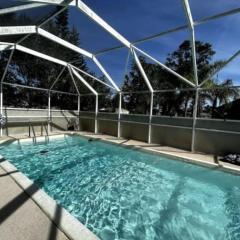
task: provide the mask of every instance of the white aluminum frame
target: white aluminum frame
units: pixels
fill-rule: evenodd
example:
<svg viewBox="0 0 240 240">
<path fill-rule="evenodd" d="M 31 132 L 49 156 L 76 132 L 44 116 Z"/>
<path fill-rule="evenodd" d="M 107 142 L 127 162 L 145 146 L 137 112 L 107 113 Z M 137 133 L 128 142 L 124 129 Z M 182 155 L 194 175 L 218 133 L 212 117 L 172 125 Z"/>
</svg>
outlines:
<svg viewBox="0 0 240 240">
<path fill-rule="evenodd" d="M 95 124 L 94 131 L 96 135 L 98 131 L 98 123 L 97 119 L 98 113 L 98 95 L 97 91 L 93 89 L 93 87 L 89 85 L 86 81 L 74 68 L 69 65 L 74 75 L 89 89 L 95 96 Z"/>
<path fill-rule="evenodd" d="M 92 59 L 93 61 L 106 78 L 112 85 L 115 89 L 115 90 L 119 92 L 120 90 L 119 88 L 104 68 L 96 57 L 91 53 L 66 41 L 54 35 L 39 27 L 35 26 L 12 26 L 10 27 L 0 27 L 0 36 L 9 35 L 31 34 L 37 34 L 41 36 L 59 44 L 86 57 Z"/>
<path fill-rule="evenodd" d="M 73 75 L 72 70 L 68 64 L 68 70 L 71 78 L 75 87 L 76 93 L 77 91 L 78 96 L 80 96 L 80 92 L 79 91 L 76 83 Z"/>
<path fill-rule="evenodd" d="M 151 125 L 153 110 L 153 97 L 154 91 L 148 78 L 144 70 L 136 53 L 134 49 L 132 47 L 131 51 L 135 60 L 136 64 L 138 67 L 142 76 L 146 83 L 151 94 L 150 110 L 149 115 L 149 120 L 148 137 L 148 143 L 151 143 L 151 134 L 152 136 L 151 130 L 151 128 L 152 130 Z"/>
<path fill-rule="evenodd" d="M 51 129 L 51 93 L 49 89 L 48 96 L 48 123 L 47 127 L 48 129 L 48 133 L 50 133 Z"/>
<path fill-rule="evenodd" d="M 4 9 L 0 9 L 0 15 L 2 15 L 15 12 L 22 11 L 35 8 L 47 6 L 47 4 L 41 3 L 32 3 L 28 4 L 22 5 L 11 7 L 9 7 Z"/>
<path fill-rule="evenodd" d="M 193 117 L 192 134 L 191 149 L 194 153 L 195 150 L 195 140 L 196 124 L 198 108 L 198 102 L 199 94 L 198 87 L 199 89 L 198 76 L 198 70 L 196 56 L 195 34 L 194 26 L 194 22 L 192 16 L 190 7 L 189 2 L 188 0 L 182 0 L 186 16 L 186 17 L 188 21 L 188 28 L 191 32 L 191 46 L 192 54 L 193 68 L 195 84 L 196 87 L 195 96 L 196 94 L 195 99 Z"/>
<path fill-rule="evenodd" d="M 80 0 L 76 0 L 76 1 L 77 2 L 73 1 L 68 5 L 74 6 L 89 17 L 92 20 L 99 25 L 108 32 L 114 37 L 118 40 L 126 47 L 130 49 L 132 49 L 132 45 L 129 41 L 113 28 L 105 21 L 92 10 L 84 3 Z M 51 4 L 60 5 L 66 6 L 67 4 L 60 0 L 24 0 L 22 1 L 28 2 L 32 2 L 47 3 Z M 171 70 L 166 66 L 158 61 L 161 65 L 163 67 L 168 71 L 178 77 L 181 76 L 175 72 Z M 140 53 L 144 53 L 143 51 Z M 150 84 L 150 83 L 151 82 L 147 83 Z"/>
</svg>

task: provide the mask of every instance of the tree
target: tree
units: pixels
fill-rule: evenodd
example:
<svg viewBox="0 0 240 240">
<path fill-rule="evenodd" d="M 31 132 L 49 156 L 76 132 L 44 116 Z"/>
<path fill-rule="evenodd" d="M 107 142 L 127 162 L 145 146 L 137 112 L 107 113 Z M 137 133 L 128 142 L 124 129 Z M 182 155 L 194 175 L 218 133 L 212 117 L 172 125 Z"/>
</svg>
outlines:
<svg viewBox="0 0 240 240">
<path fill-rule="evenodd" d="M 69 36 L 69 16 L 68 9 L 65 10 L 56 16 L 55 21 L 55 25 L 57 26 L 56 31 L 57 36 L 58 36 L 63 39 L 67 40 Z M 61 6 L 57 6 L 57 11 L 62 9 L 62 7 Z"/>
<path fill-rule="evenodd" d="M 192 88 L 191 87 L 170 73 L 164 70 L 159 66 L 155 64 L 147 62 L 145 58 L 141 57 L 140 60 L 145 71 L 152 85 L 155 90 L 166 90 L 166 92 L 162 92 L 158 94 L 155 94 L 154 101 L 154 106 L 159 105 L 159 109 L 154 109 L 164 115 L 191 116 L 193 109 L 195 90 L 189 91 L 180 91 L 184 89 Z M 146 90 L 146 85 L 134 61 L 132 64 L 130 73 L 126 76 L 123 87 L 123 91 L 129 92 L 125 98 L 127 108 L 134 114 L 138 105 L 142 105 L 144 109 L 143 113 L 146 113 L 149 109 L 149 105 L 145 97 L 132 94 L 130 92 Z M 190 41 L 185 40 L 176 50 L 169 54 L 166 60 L 165 65 L 189 80 L 194 83 L 194 79 L 192 59 L 192 50 Z M 199 83 L 206 79 L 214 72 L 222 67 L 224 63 L 224 61 L 211 62 L 215 53 L 211 44 L 198 41 L 196 41 L 196 57 L 198 69 Z M 213 78 L 210 82 L 217 84 Z M 202 108 L 202 104 L 200 104 L 200 108 Z"/>
<path fill-rule="evenodd" d="M 191 42 L 187 40 L 185 40 L 178 48 L 177 50 L 172 53 L 169 54 L 166 60 L 166 65 L 181 75 L 185 77 L 189 80 L 193 82 L 194 82 L 193 66 L 192 61 L 192 53 Z M 213 55 L 214 57 L 215 52 L 212 48 L 212 46 L 210 43 L 206 43 L 198 41 L 195 42 L 196 48 L 196 58 L 198 69 L 199 82 L 200 82 L 207 77 L 213 66 L 211 63 L 212 59 Z M 176 76 L 174 80 L 176 81 L 176 80 Z M 176 82 L 174 83 L 177 84 Z"/>
<path fill-rule="evenodd" d="M 233 88 L 233 82 L 231 79 L 227 79 L 221 83 L 217 83 L 217 82 L 212 80 L 208 80 L 205 85 L 208 89 L 201 94 L 201 98 L 203 99 L 203 103 L 211 106 L 210 111 L 212 117 L 222 118 L 226 118 L 225 114 L 229 105 L 229 103 L 236 99 L 239 95 L 239 93 L 237 89 Z M 220 110 L 222 111 L 219 111 L 218 106 L 222 106 L 221 105 L 226 107 L 221 107 Z"/>
<path fill-rule="evenodd" d="M 169 54 L 166 60 L 166 65 L 170 68 L 184 77 L 194 83 L 194 78 L 192 58 L 192 53 L 191 42 L 186 40 L 179 46 L 177 50 Z M 196 48 L 196 59 L 198 70 L 199 84 L 205 79 L 215 70 L 222 65 L 218 62 L 212 63 L 212 59 L 215 53 L 213 49 L 211 44 L 198 41 L 195 42 Z M 192 115 L 195 95 L 195 91 L 179 91 L 177 98 L 175 93 L 168 93 L 168 97 L 167 99 L 172 105 L 171 109 L 179 115 L 187 117 Z M 172 85 L 172 89 L 176 88 L 179 89 L 190 88 L 187 84 L 178 79 L 174 76 L 168 74 L 166 81 L 171 81 Z M 164 112 L 164 114 L 170 115 L 172 114 L 168 112 Z M 171 100 L 175 98 L 175 103 Z"/>
</svg>

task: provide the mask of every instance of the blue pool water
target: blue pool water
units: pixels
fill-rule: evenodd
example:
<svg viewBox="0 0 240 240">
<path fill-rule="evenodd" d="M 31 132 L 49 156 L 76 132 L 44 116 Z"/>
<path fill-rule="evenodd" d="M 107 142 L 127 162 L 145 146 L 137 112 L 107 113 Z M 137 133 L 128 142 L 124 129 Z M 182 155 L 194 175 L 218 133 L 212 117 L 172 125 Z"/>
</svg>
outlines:
<svg viewBox="0 0 240 240">
<path fill-rule="evenodd" d="M 54 140 L 46 144 L 16 143 L 0 147 L 0 154 L 11 161 L 14 165 L 42 188 L 52 197 L 103 240 L 123 239 L 130 240 L 134 239 L 155 240 L 173 240 L 177 239 L 186 240 L 216 240 L 227 239 L 240 240 L 240 177 L 215 170 L 212 170 L 159 156 L 149 154 L 97 141 L 89 142 L 84 138 L 73 136 L 68 136 Z"/>
</svg>

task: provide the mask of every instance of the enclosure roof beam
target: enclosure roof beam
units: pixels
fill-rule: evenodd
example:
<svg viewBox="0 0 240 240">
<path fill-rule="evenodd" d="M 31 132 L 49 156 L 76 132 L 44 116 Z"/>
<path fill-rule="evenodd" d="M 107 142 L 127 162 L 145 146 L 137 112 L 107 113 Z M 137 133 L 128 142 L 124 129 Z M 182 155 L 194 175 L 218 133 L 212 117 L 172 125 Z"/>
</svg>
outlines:
<svg viewBox="0 0 240 240">
<path fill-rule="evenodd" d="M 0 15 L 7 14 L 14 12 L 22 11 L 35 8 L 39 7 L 43 7 L 48 5 L 49 4 L 39 3 L 29 3 L 31 4 L 27 4 L 11 7 L 9 7 L 4 9 L 0 9 Z"/>
<path fill-rule="evenodd" d="M 72 44 L 44 30 L 40 28 L 37 29 L 38 34 L 51 40 L 58 43 L 59 44 L 66 47 L 87 57 L 92 59 L 100 70 L 112 85 L 114 86 L 115 90 L 120 91 L 120 90 L 113 80 L 101 64 L 93 54 Z"/>
<path fill-rule="evenodd" d="M 129 48 L 131 47 L 131 43 L 124 37 L 112 27 L 105 21 L 92 10 L 84 3 L 80 0 L 77 0 L 77 2 L 76 7 L 84 13 L 91 19 L 98 24 L 104 29 L 108 32 L 123 44 L 127 47 Z"/>
<path fill-rule="evenodd" d="M 137 50 L 137 51 L 141 53 L 156 63 L 162 67 L 162 68 L 171 73 L 181 80 L 188 84 L 189 85 L 193 87 L 195 87 L 195 84 L 185 78 L 165 65 L 163 64 L 159 61 L 154 58 L 145 52 L 134 46 L 132 47 Z"/>
<path fill-rule="evenodd" d="M 53 57 L 47 55 L 36 51 L 29 48 L 27 48 L 18 44 L 13 44 L 15 45 L 0 45 L 0 51 L 1 50 L 11 50 L 15 49 L 20 51 L 31 55 L 34 56 L 47 60 L 60 65 L 66 66 L 69 64 L 66 62 Z M 2 47 L 4 48 L 1 49 L 1 47 Z"/>
<path fill-rule="evenodd" d="M 120 91 L 119 87 L 118 87 L 110 76 L 95 56 L 91 53 L 68 42 L 36 26 L 13 26 L 9 27 L 0 27 L 0 35 L 11 35 L 28 34 L 32 34 L 37 33 L 42 36 L 65 47 L 76 52 L 85 56 L 92 59 L 100 70 L 108 80 L 114 87 L 115 91 Z"/>
<path fill-rule="evenodd" d="M 85 14 L 92 20 L 99 25 L 129 49 L 133 48 L 132 47 L 131 43 L 124 37 L 113 28 L 90 8 L 84 3 L 80 0 L 76 0 L 76 2 L 71 2 L 71 5 L 76 6 L 79 10 Z M 36 1 L 42 3 L 42 2 L 51 4 L 64 5 L 64 1 L 58 0 L 38 0 Z M 140 66 L 141 64 L 139 60 L 137 55 L 133 53 L 134 55 L 135 60 L 140 71 L 143 75 L 144 79 L 146 80 L 146 74 L 143 68 Z M 172 70 L 168 72 L 175 74 L 173 75 L 178 76 L 179 76 L 183 79 L 186 79 Z M 149 83 L 151 86 L 150 82 L 147 83 L 147 80 L 146 82 L 150 91 L 151 91 L 152 87 L 150 88 Z M 162 67 L 163 65 L 165 69 L 169 69 L 165 65 L 161 63 Z M 30 1 L 35 1 L 37 0 L 27 0 Z M 191 82 L 189 81 L 187 80 L 187 82 Z"/>
<path fill-rule="evenodd" d="M 240 13 L 240 8 L 237 8 L 227 11 L 208 17 L 202 18 L 198 20 L 195 20 L 193 23 L 194 26 L 197 26 L 223 17 L 232 15 Z M 183 30 L 188 28 L 188 24 L 184 25 L 178 26 L 177 27 L 152 35 L 146 37 L 141 39 L 135 40 L 137 41 L 132 42 L 132 44 L 137 44 L 149 41 L 159 37 L 173 33 L 179 31 Z M 123 46 L 118 46 L 115 48 L 120 48 Z M 107 51 L 107 49 L 104 50 Z"/>
<path fill-rule="evenodd" d="M 188 25 L 183 25 L 176 27 L 153 35 L 147 36 L 145 37 L 132 42 L 132 45 L 143 43 L 160 37 L 163 36 L 176 32 L 187 29 L 188 27 Z M 223 17 L 232 15 L 237 14 L 240 12 L 240 8 L 236 8 L 219 14 L 213 15 L 209 17 L 194 21 L 194 26 L 197 26 L 208 22 L 214 20 L 218 19 Z M 94 53 L 96 54 L 94 55 L 99 55 L 112 51 L 124 48 L 126 46 L 122 45 L 104 49 Z"/>
<path fill-rule="evenodd" d="M 60 74 L 61 74 L 54 83 L 51 87 L 50 89 L 52 89 L 52 88 L 58 79 L 59 79 L 66 67 L 71 66 L 69 67 L 74 68 L 80 71 L 84 72 L 84 74 L 88 75 L 89 76 L 101 83 L 109 87 L 110 88 L 114 88 L 109 85 L 98 79 L 87 73 L 70 64 L 64 61 L 58 59 L 36 51 L 22 46 L 18 44 L 12 44 L 11 42 L 11 45 L 6 44 L 4 45 L 0 45 L 0 51 L 7 50 L 11 50 L 15 49 L 28 54 L 44 59 L 52 62 L 63 66 L 65 67 Z"/>
<path fill-rule="evenodd" d="M 116 90 L 114 87 L 108 84 L 92 75 L 86 72 L 81 69 L 76 67 L 77 66 L 74 66 L 71 64 L 70 63 L 71 67 L 72 67 L 78 71 L 89 77 L 94 80 L 110 88 L 114 90 Z"/>
<path fill-rule="evenodd" d="M 84 4 L 80 0 L 75 0 L 67 4 L 66 1 L 60 0 L 20 0 L 24 2 L 48 4 L 57 5 L 68 6 L 66 5 L 74 6 L 78 6 L 80 2 L 81 3 L 82 3 L 80 9 L 85 13 L 91 18 L 95 15 L 90 16 L 86 13 L 89 9 L 89 7 Z M 231 15 L 237 14 L 240 12 L 240 8 L 236 8 L 217 14 L 213 15 L 209 17 L 203 18 L 199 20 L 194 21 L 193 23 L 195 26 L 198 25 L 220 18 Z M 183 25 L 175 28 L 146 37 L 135 41 L 130 44 L 135 44 L 151 40 L 152 39 L 157 38 L 163 35 L 169 34 L 180 30 L 187 29 L 189 25 Z M 111 48 L 95 53 L 96 55 L 99 54 L 109 51 L 121 48 L 127 45 L 124 44 L 124 46 L 118 46 Z M 94 12 L 90 9 L 91 12 L 88 13 Z"/>
<path fill-rule="evenodd" d="M 128 48 L 132 50 L 133 51 L 134 58 L 137 65 L 149 89 L 149 91 L 153 92 L 153 89 L 149 80 L 139 60 L 137 55 L 133 49 L 132 49 L 131 44 L 129 41 L 113 28 L 105 21 L 92 10 L 84 3 L 80 0 L 77 0 L 77 8 L 81 10 L 84 13 L 91 19 L 99 25 L 109 33 Z M 98 66 L 100 69 L 105 70 L 103 69 L 102 69 L 100 64 L 95 57 L 95 62 Z M 120 91 L 119 87 L 118 90 Z"/>
<path fill-rule="evenodd" d="M 196 55 L 196 46 L 195 37 L 194 22 L 193 20 L 191 11 L 190 6 L 188 0 L 182 0 L 185 12 L 188 22 L 188 27 L 191 32 L 191 47 L 192 57 L 193 65 L 194 77 L 196 86 L 198 86 L 198 69 Z"/>
<path fill-rule="evenodd" d="M 119 33 L 113 28 L 105 21 L 92 10 L 84 3 L 80 0 L 72 1 L 70 4 L 64 2 L 66 1 L 58 0 L 24 0 L 22 1 L 29 2 L 34 2 L 51 4 L 60 5 L 67 6 L 65 5 L 75 6 L 82 12 L 88 16 L 91 19 L 98 24 L 122 43 L 127 47 L 130 48 L 131 45 L 129 41 Z"/>
<path fill-rule="evenodd" d="M 110 76 L 99 61 L 95 56 L 93 56 L 93 60 L 100 70 L 109 81 L 114 87 L 119 93 L 120 91 L 119 87 L 118 87 Z"/>
<path fill-rule="evenodd" d="M 69 73 L 74 85 L 76 90 L 78 94 L 78 96 L 80 96 L 80 92 L 79 91 L 76 83 L 71 69 L 70 65 L 68 65 L 68 69 Z"/>
<path fill-rule="evenodd" d="M 7 43 L 5 44 L 0 44 L 0 51 L 11 50 L 9 49 L 14 49 L 14 44 L 11 45 Z"/>
<path fill-rule="evenodd" d="M 37 28 L 36 31 L 38 34 L 42 36 L 59 44 L 80 54 L 81 54 L 89 58 L 93 58 L 93 54 L 87 51 L 72 44 L 52 34 L 40 28 Z"/>
<path fill-rule="evenodd" d="M 100 70 L 112 85 L 114 86 L 115 90 L 120 91 L 120 90 L 113 80 L 104 68 L 92 53 L 89 52 L 70 43 L 48 32 L 40 28 L 37 28 L 37 33 L 42 36 L 51 40 L 65 47 L 81 54 L 87 57 L 92 59 Z"/>
<path fill-rule="evenodd" d="M 23 2 L 29 2 L 27 3 L 35 2 L 45 4 L 60 5 L 65 6 L 69 5 L 72 6 L 76 6 L 76 1 L 78 0 L 72 0 L 69 4 L 67 0 L 20 0 Z"/>
<path fill-rule="evenodd" d="M 144 79 L 144 80 L 146 83 L 150 92 L 153 93 L 154 91 L 148 78 L 145 72 L 139 59 L 134 49 L 131 50 L 133 51 L 131 51 L 134 57 L 136 63 L 139 69 L 141 74 Z"/>
<path fill-rule="evenodd" d="M 93 58 L 93 54 L 72 44 L 40 28 L 36 26 L 3 26 L 5 27 L 0 27 L 0 35 L 4 36 L 5 35 L 11 35 L 30 34 L 34 34 L 36 33 L 46 38 L 63 46 L 74 51 L 83 55 L 89 58 Z"/>
<path fill-rule="evenodd" d="M 88 82 L 86 82 L 86 81 L 76 70 L 71 67 L 71 64 L 70 67 L 74 75 L 88 88 L 93 94 L 97 96 L 98 94 Z"/>
<path fill-rule="evenodd" d="M 1 26 L 0 29 L 0 35 L 3 36 L 14 35 L 31 34 L 37 33 L 36 28 L 36 26 L 32 25 L 34 26 Z"/>
<path fill-rule="evenodd" d="M 8 46 L 13 45 L 14 45 L 14 43 L 4 42 L 0 42 L 0 45 L 10 45 Z"/>
<path fill-rule="evenodd" d="M 67 66 L 69 64 L 66 62 L 53 57 L 47 55 L 33 50 L 22 46 L 21 45 L 17 45 L 15 46 L 16 50 L 18 50 L 22 52 L 24 52 L 31 55 L 47 60 L 52 62 L 63 66 Z"/>
<path fill-rule="evenodd" d="M 48 17 L 44 21 L 37 25 L 37 27 L 41 27 L 42 26 L 58 15 L 64 11 L 64 10 L 68 8 L 68 5 L 64 6 L 66 7 L 63 7 L 55 12 L 55 13 L 52 14 Z M 32 33 L 29 34 L 20 39 L 17 43 L 18 44 L 19 44 L 32 35 Z M 68 3 L 68 4 L 74 0 L 65 0 L 64 2 Z"/>
</svg>

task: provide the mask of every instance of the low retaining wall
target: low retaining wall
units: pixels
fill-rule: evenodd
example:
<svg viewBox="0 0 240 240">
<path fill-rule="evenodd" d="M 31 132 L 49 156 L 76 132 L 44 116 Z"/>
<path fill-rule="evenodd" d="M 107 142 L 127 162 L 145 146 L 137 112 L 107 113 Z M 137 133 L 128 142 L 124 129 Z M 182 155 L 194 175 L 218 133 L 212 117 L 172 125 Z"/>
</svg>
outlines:
<svg viewBox="0 0 240 240">
<path fill-rule="evenodd" d="M 201 152 L 219 155 L 224 155 L 230 153 L 240 153 L 240 121 L 211 119 L 197 119 L 195 141 L 195 150 Z M 175 147 L 180 149 L 191 150 L 192 134 L 192 126 L 193 122 L 192 118 L 165 117 L 153 116 L 152 121 L 152 143 Z M 144 115 L 133 115 L 121 114 L 121 137 L 125 138 L 138 140 L 147 142 L 148 137 L 148 129 L 149 117 Z M 117 127 L 118 129 L 117 119 L 118 115 L 114 114 L 98 113 L 98 132 L 107 134 L 117 136 Z M 85 123 L 84 127 L 81 128 L 82 131 L 94 131 L 94 113 L 87 113 L 81 112 L 80 121 Z M 88 121 L 91 119 L 92 122 Z"/>
<path fill-rule="evenodd" d="M 196 128 L 195 147 L 196 151 L 220 155 L 223 155 L 229 153 L 240 153 L 240 121 L 204 119 L 197 119 Z M 153 116 L 152 121 L 152 143 L 175 147 L 187 150 L 191 150 L 192 132 L 192 124 L 193 120 L 189 118 L 165 117 Z M 26 109 L 14 109 L 8 108 L 3 112 L 7 118 L 7 125 L 3 132 L 4 135 L 28 134 L 29 130 L 29 121 L 33 125 L 36 132 L 44 131 L 44 125 L 46 128 L 48 117 L 48 113 L 47 109 L 42 110 Z M 148 137 L 149 125 L 149 117 L 144 115 L 132 115 L 122 114 L 120 128 L 121 137 L 125 138 L 138 140 L 147 142 Z M 51 110 L 51 131 L 67 130 L 71 119 L 76 118 L 77 116 L 77 111 L 69 111 Z M 98 132 L 115 136 L 117 136 L 118 128 L 118 114 L 100 113 L 98 115 Z M 80 112 L 79 126 L 81 131 L 87 131 L 94 132 L 95 122 L 94 118 L 95 114 L 92 112 Z"/>
<path fill-rule="evenodd" d="M 3 135 L 13 136 L 18 135 L 29 135 L 29 130 L 32 137 L 33 136 L 32 127 L 33 125 L 35 133 L 43 133 L 43 135 L 46 135 L 46 129 L 48 122 L 48 109 L 24 109 L 8 108 L 4 108 L 4 114 L 6 117 L 6 125 L 3 129 Z M 60 110 L 51 110 L 51 131 L 61 131 L 67 130 L 69 124 L 71 119 L 77 117 L 78 115 L 76 111 Z"/>
</svg>

